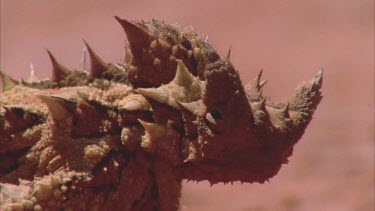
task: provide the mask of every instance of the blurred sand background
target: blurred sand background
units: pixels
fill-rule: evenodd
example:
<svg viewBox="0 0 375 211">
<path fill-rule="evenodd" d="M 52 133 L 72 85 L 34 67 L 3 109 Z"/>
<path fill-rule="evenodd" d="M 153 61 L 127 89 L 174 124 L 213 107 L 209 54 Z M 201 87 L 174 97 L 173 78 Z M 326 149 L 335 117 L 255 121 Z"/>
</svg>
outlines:
<svg viewBox="0 0 375 211">
<path fill-rule="evenodd" d="M 82 55 L 83 39 L 84 37 L 103 59 L 109 62 L 120 62 L 124 57 L 123 45 L 125 36 L 121 27 L 114 19 L 114 15 L 130 19 L 161 19 L 169 23 L 178 23 L 184 26 L 192 25 L 195 29 L 208 35 L 210 41 L 222 56 L 226 55 L 228 48 L 232 46 L 232 62 L 239 71 L 244 83 L 255 77 L 260 69 L 264 68 L 263 78 L 269 80 L 263 94 L 275 100 L 285 100 L 289 98 L 300 81 L 312 78 L 321 66 L 325 68 L 323 92 L 324 97 L 311 123 L 290 160 L 290 164 L 283 166 L 278 175 L 265 184 L 242 184 L 235 182 L 233 186 L 220 184 L 210 187 L 208 183 L 184 183 L 180 210 L 238 210 L 245 211 L 288 210 L 313 210 L 348 211 L 357 210 L 370 211 L 374 210 L 374 0 L 311 0 L 301 1 L 297 0 L 207 1 L 192 0 L 188 1 L 82 0 L 1 0 L 1 69 L 17 79 L 27 78 L 31 61 L 39 78 L 50 77 L 51 65 L 44 48 L 50 49 L 63 64 L 70 68 L 79 67 Z"/>
</svg>

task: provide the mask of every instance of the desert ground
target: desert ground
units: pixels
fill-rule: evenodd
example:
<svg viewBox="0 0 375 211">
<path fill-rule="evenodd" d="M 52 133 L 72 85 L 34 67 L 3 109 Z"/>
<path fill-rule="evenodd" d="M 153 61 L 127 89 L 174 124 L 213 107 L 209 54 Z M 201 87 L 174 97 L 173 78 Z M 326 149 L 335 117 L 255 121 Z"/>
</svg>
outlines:
<svg viewBox="0 0 375 211">
<path fill-rule="evenodd" d="M 51 65 L 44 48 L 50 49 L 63 64 L 72 69 L 81 67 L 83 37 L 107 62 L 121 62 L 124 57 L 124 45 L 125 33 L 112 16 L 117 15 L 124 18 L 141 20 L 160 19 L 168 23 L 177 23 L 183 26 L 191 26 L 208 36 L 209 40 L 223 57 L 231 45 L 232 50 L 231 61 L 240 72 L 243 84 L 255 77 L 260 69 L 264 69 L 264 79 L 269 81 L 263 94 L 275 100 L 286 100 L 292 96 L 295 87 L 303 80 L 310 80 L 322 66 L 325 70 L 323 90 L 324 97 L 308 129 L 296 147 L 288 165 L 284 165 L 278 175 L 265 184 L 241 184 L 237 181 L 232 185 L 217 184 L 212 187 L 207 183 L 184 182 L 181 203 L 181 211 L 196 210 L 232 210 L 249 211 L 288 210 L 370 211 L 374 209 L 374 0 L 351 1 L 347 0 L 287 0 L 283 1 L 273 0 L 263 1 L 259 0 L 205 1 L 196 0 L 184 1 L 154 1 L 116 0 L 108 1 L 72 0 L 60 1 L 38 0 L 0 0 L 1 10 L 1 45 L 0 68 L 16 79 L 28 78 L 30 62 L 32 63 L 38 77 L 42 79 L 50 76 Z"/>
</svg>

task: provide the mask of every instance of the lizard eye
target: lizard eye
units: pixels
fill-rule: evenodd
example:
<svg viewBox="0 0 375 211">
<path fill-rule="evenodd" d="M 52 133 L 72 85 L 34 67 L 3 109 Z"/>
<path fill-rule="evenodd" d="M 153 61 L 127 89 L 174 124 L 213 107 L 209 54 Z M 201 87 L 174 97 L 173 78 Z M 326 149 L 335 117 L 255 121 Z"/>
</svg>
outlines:
<svg viewBox="0 0 375 211">
<path fill-rule="evenodd" d="M 207 124 L 211 129 L 217 133 L 221 133 L 225 131 L 225 126 L 224 117 L 220 110 L 214 109 L 207 113 L 205 117 Z"/>
<path fill-rule="evenodd" d="M 216 120 L 222 120 L 222 116 L 220 112 L 216 110 L 211 111 L 210 113 L 213 119 L 214 118 Z"/>
<path fill-rule="evenodd" d="M 206 117 L 206 120 L 212 124 L 216 124 L 214 125 L 218 124 L 218 121 L 223 120 L 223 118 L 221 114 L 218 110 L 212 110 L 211 112 L 207 113 L 205 117 Z"/>
</svg>

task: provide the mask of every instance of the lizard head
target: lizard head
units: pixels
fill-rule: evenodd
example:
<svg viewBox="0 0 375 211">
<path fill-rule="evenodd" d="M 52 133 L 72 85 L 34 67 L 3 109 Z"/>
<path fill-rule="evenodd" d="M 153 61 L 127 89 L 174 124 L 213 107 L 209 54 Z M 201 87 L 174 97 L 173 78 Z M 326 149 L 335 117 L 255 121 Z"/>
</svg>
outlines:
<svg viewBox="0 0 375 211">
<path fill-rule="evenodd" d="M 322 70 L 311 80 L 300 84 L 291 100 L 280 104 L 262 96 L 262 88 L 266 82 L 260 80 L 262 72 L 246 85 L 242 84 L 238 73 L 230 62 L 229 55 L 223 60 L 208 42 L 206 37 L 190 29 L 167 25 L 160 21 L 142 22 L 130 21 L 116 17 L 127 34 L 125 64 L 112 64 L 103 62 L 85 41 L 91 62 L 91 74 L 80 71 L 71 71 L 59 64 L 52 54 L 48 52 L 52 62 L 53 76 L 51 81 L 32 83 L 22 82 L 22 86 L 42 89 L 34 94 L 47 106 L 53 120 L 54 147 L 64 152 L 67 141 L 76 142 L 81 139 L 88 143 L 76 148 L 74 155 L 81 153 L 85 158 L 85 165 L 72 163 L 73 169 L 91 169 L 95 166 L 100 166 L 106 155 L 114 148 L 129 151 L 142 150 L 152 154 L 152 159 L 161 159 L 170 165 L 180 178 L 199 181 L 206 180 L 212 183 L 237 181 L 248 182 L 263 182 L 274 176 L 292 153 L 293 147 L 301 137 L 321 99 Z M 102 153 L 95 153 L 91 141 L 100 136 L 107 136 L 109 145 Z M 4 125 L 13 115 L 18 109 L 0 109 L 0 125 Z M 18 82 L 0 72 L 6 90 L 19 85 Z M 93 163 L 92 154 L 99 154 Z M 41 112 L 47 117 L 47 107 Z M 13 102 L 17 102 L 16 98 L 12 97 Z"/>
<path fill-rule="evenodd" d="M 263 182 L 276 174 L 283 163 L 287 163 L 288 157 L 292 154 L 293 146 L 300 139 L 314 112 L 321 99 L 322 70 L 310 81 L 301 83 L 290 101 L 282 103 L 273 102 L 262 96 L 262 88 L 267 81 L 260 81 L 262 71 L 250 82 L 244 86 L 241 81 L 238 73 L 230 62 L 229 55 L 223 60 L 213 49 L 205 37 L 189 30 L 171 27 L 159 22 L 133 22 L 117 18 L 127 34 L 129 48 L 126 59 L 129 67 L 128 75 L 137 92 L 146 98 L 152 106 L 154 122 L 149 123 L 140 121 L 145 128 L 145 134 L 143 138 L 143 147 L 148 149 L 168 143 L 175 149 L 166 151 L 177 151 L 181 153 L 173 153 L 173 159 L 169 159 L 184 178 L 198 181 L 207 180 L 212 183 L 236 181 L 249 182 Z M 161 157 L 169 157 L 165 151 Z M 181 141 L 170 141 L 177 139 Z"/>
</svg>

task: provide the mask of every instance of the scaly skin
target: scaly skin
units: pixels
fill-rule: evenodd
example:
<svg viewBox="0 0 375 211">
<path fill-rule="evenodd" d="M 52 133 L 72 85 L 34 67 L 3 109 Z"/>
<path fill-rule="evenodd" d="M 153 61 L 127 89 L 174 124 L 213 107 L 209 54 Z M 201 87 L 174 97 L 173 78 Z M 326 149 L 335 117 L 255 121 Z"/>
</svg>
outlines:
<svg viewBox="0 0 375 211">
<path fill-rule="evenodd" d="M 322 70 L 311 81 L 302 83 L 291 100 L 285 103 L 270 102 L 261 95 L 261 88 L 266 83 L 260 81 L 261 73 L 247 85 L 242 86 L 238 73 L 231 64 L 229 58 L 221 59 L 205 38 L 193 31 L 170 26 L 159 21 L 143 22 L 125 20 L 116 17 L 127 34 L 125 64 L 109 64 L 101 60 L 85 41 L 91 62 L 91 72 L 72 71 L 61 65 L 48 50 L 53 65 L 52 80 L 36 81 L 34 75 L 29 82 L 18 82 L 1 71 L 3 90 L 0 97 L 0 209 L 5 210 L 178 210 L 182 179 L 199 181 L 206 180 L 213 184 L 221 182 L 263 182 L 274 176 L 292 153 L 293 147 L 302 136 L 321 98 Z"/>
</svg>

